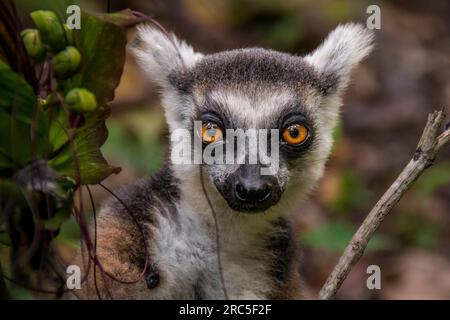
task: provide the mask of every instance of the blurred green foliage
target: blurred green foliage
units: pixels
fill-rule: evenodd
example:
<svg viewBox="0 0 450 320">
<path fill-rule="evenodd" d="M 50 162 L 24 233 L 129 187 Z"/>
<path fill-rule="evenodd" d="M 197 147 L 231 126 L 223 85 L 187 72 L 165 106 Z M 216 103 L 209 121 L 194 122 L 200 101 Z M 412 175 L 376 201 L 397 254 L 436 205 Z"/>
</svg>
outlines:
<svg viewBox="0 0 450 320">
<path fill-rule="evenodd" d="M 438 243 L 438 241 L 441 236 L 441 231 L 442 227 L 435 223 L 431 222 L 418 213 L 412 212 L 399 212 L 398 214 L 392 217 L 393 223 L 393 233 L 405 243 L 415 246 L 418 246 L 427 249 L 433 249 Z"/>
<path fill-rule="evenodd" d="M 55 259 L 51 244 L 66 220 L 71 222 L 60 235 L 62 242 L 73 243 L 74 238 L 81 236 L 73 230 L 79 228 L 74 219 L 69 219 L 72 214 L 77 215 L 73 199 L 74 191 L 82 185 L 99 183 L 118 169 L 108 165 L 99 149 L 107 137 L 105 121 L 111 112 L 107 103 L 113 99 L 115 90 L 120 80 L 125 60 L 126 32 L 124 22 L 134 24 L 133 16 L 117 14 L 113 16 L 81 13 L 82 28 L 73 31 L 74 46 L 72 52 L 81 52 L 81 64 L 76 63 L 68 73 L 55 73 L 55 59 L 68 44 L 63 30 L 62 21 L 58 21 L 53 12 L 33 11 L 32 15 L 47 52 L 45 61 L 32 61 L 20 43 L 9 41 L 11 37 L 20 39 L 22 28 L 21 21 L 15 13 L 17 8 L 25 16 L 32 7 L 29 2 L 23 1 L 24 7 L 2 6 L 0 25 L 2 50 L 0 54 L 0 143 L 0 232 L 2 239 L 0 246 L 1 269 L 12 279 L 25 287 L 35 287 L 44 279 L 51 283 L 55 278 L 41 276 L 52 272 L 49 267 Z M 98 103 L 95 108 L 71 110 L 64 100 L 67 92 L 75 88 L 83 88 L 84 92 L 94 96 Z M 9 283 L 12 297 L 27 298 L 21 291 L 16 291 L 13 284 Z M 25 63 L 16 69 L 16 59 Z M 58 10 L 58 5 L 53 2 L 49 8 Z M 17 21 L 16 26 L 8 25 L 8 21 Z M 80 214 L 84 214 L 80 204 Z"/>
<path fill-rule="evenodd" d="M 349 169 L 344 169 L 341 173 L 339 179 L 338 194 L 334 201 L 329 209 L 333 213 L 341 216 L 345 216 L 349 212 L 355 209 L 362 208 L 366 208 L 371 199 L 371 193 L 367 187 L 362 183 L 360 179 L 355 173 Z"/>
<path fill-rule="evenodd" d="M 450 161 L 445 161 L 434 165 L 427 169 L 422 176 L 413 187 L 412 189 L 420 198 L 423 201 L 430 197 L 431 194 L 436 191 L 440 188 L 445 186 L 449 184 L 450 180 Z"/>
<path fill-rule="evenodd" d="M 103 153 L 112 161 L 117 161 L 131 169 L 137 175 L 148 174 L 157 170 L 163 162 L 166 149 L 166 145 L 163 141 L 162 132 L 164 132 L 165 127 L 163 115 L 159 110 L 147 108 L 149 109 L 139 109 L 129 112 L 118 117 L 112 117 L 107 121 L 107 125 L 109 132 L 109 137 L 102 149 Z"/>
<path fill-rule="evenodd" d="M 324 224 L 317 228 L 308 232 L 301 236 L 300 240 L 302 245 L 316 249 L 326 250 L 332 252 L 341 253 L 348 244 L 357 229 L 353 225 L 346 223 L 337 221 Z M 395 241 L 392 237 L 378 233 L 371 238 L 367 247 L 367 252 L 370 252 L 384 250 L 391 250 L 397 245 Z"/>
</svg>

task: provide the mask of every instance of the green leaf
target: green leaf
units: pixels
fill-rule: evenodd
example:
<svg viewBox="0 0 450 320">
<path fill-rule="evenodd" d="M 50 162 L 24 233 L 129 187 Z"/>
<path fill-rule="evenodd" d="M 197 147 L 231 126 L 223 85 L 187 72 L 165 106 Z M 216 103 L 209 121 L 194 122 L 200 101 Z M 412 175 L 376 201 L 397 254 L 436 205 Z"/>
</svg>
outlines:
<svg viewBox="0 0 450 320">
<path fill-rule="evenodd" d="M 126 33 L 125 29 L 112 23 L 104 21 L 96 17 L 83 12 L 81 18 L 82 29 L 74 32 L 75 43 L 81 54 L 82 58 L 80 71 L 73 77 L 65 81 L 63 86 L 65 95 L 71 88 L 85 88 L 94 93 L 97 99 L 98 105 L 103 105 L 113 99 L 115 89 L 119 83 L 122 72 L 125 59 L 126 37 Z"/>
<path fill-rule="evenodd" d="M 63 109 L 59 104 L 56 109 L 54 107 L 52 118 L 53 116 L 53 120 L 51 123 L 49 131 L 49 143 L 53 151 L 54 150 L 58 150 L 60 149 L 69 142 L 69 138 L 67 132 L 73 130 L 69 128 L 69 124 Z"/>
<path fill-rule="evenodd" d="M 109 116 L 109 108 L 105 107 L 91 114 L 86 114 L 86 123 L 81 128 L 73 129 L 73 138 L 72 143 L 66 143 L 55 157 L 49 161 L 49 165 L 60 174 L 68 176 L 82 184 L 95 184 L 101 181 L 111 174 L 120 172 L 120 168 L 109 166 L 107 162 L 101 154 L 100 147 L 105 142 L 107 135 L 107 131 L 105 123 L 105 119 Z"/>
<path fill-rule="evenodd" d="M 60 229 L 60 232 L 57 238 L 55 239 L 57 244 L 69 245 L 70 246 L 76 251 L 80 249 L 80 241 L 81 233 L 79 224 L 74 220 L 76 219 L 70 219 L 63 223 Z"/>
<path fill-rule="evenodd" d="M 148 22 L 149 18 L 139 12 L 128 9 L 124 9 L 124 10 L 117 12 L 105 14 L 101 14 L 96 17 L 103 21 L 111 23 L 121 27 L 130 27 L 142 22 Z"/>
<path fill-rule="evenodd" d="M 61 225 L 70 218 L 70 211 L 68 210 L 61 210 L 55 213 L 55 215 L 49 219 L 43 221 L 44 227 L 47 230 L 51 230 L 55 231 L 59 229 L 60 229 Z"/>
<path fill-rule="evenodd" d="M 348 244 L 356 231 L 356 228 L 347 224 L 337 222 L 333 222 L 321 226 L 303 236 L 301 240 L 304 245 L 316 248 L 324 249 L 333 252 L 342 252 Z M 374 235 L 369 242 L 367 247 L 367 251 L 376 251 L 390 249 L 395 245 L 393 239 L 383 235 Z"/>
<path fill-rule="evenodd" d="M 82 114 L 86 121 L 82 127 L 75 129 L 69 129 L 74 137 L 72 145 L 65 131 L 59 126 L 52 125 L 50 132 L 50 142 L 53 148 L 59 151 L 55 157 L 50 160 L 50 165 L 59 173 L 70 177 L 82 184 L 96 184 L 112 173 L 118 173 L 120 169 L 108 165 L 99 149 L 105 141 L 107 136 L 107 131 L 104 120 L 109 116 L 109 107 L 105 104 L 113 98 L 115 89 L 119 83 L 125 60 L 126 34 L 125 29 L 110 19 L 110 15 L 93 16 L 83 12 L 81 19 L 82 29 L 74 32 L 75 45 L 81 54 L 81 65 L 79 71 L 71 78 L 64 81 L 62 87 L 65 95 L 74 88 L 85 88 L 95 95 L 99 108 L 95 112 Z M 69 128 L 64 113 L 57 115 L 65 128 Z M 121 16 L 122 23 L 127 17 Z"/>
<path fill-rule="evenodd" d="M 14 111 L 18 113 L 18 116 L 23 116 L 29 119 L 32 114 L 32 108 L 36 102 L 36 98 L 30 85 L 19 75 L 12 70 L 4 61 L 0 60 L 0 107 L 8 113 L 12 113 Z"/>
<path fill-rule="evenodd" d="M 37 103 L 37 98 L 33 91 L 32 87 L 18 74 L 13 71 L 7 64 L 0 60 L 0 135 L 2 138 L 0 141 L 0 168 L 11 166 L 22 166 L 31 160 L 35 156 L 44 156 L 47 150 L 48 142 L 48 122 L 41 108 Z"/>
<path fill-rule="evenodd" d="M 8 200 L 11 204 L 13 203 L 21 208 L 27 208 L 28 206 L 27 202 L 24 196 L 23 191 L 19 185 L 11 180 L 12 179 L 0 179 L 0 199 L 8 199 Z"/>
</svg>

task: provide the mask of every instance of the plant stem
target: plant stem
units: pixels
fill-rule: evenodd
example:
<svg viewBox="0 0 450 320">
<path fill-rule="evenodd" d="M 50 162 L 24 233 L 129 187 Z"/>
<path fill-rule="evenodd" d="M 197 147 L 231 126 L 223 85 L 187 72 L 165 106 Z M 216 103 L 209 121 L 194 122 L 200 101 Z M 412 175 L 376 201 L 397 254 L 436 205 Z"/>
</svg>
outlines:
<svg viewBox="0 0 450 320">
<path fill-rule="evenodd" d="M 428 116 L 428 120 L 413 157 L 398 177 L 376 204 L 367 216 L 347 246 L 334 269 L 319 293 L 319 299 L 332 299 L 352 269 L 364 252 L 370 239 L 383 221 L 393 208 L 399 201 L 403 195 L 424 171 L 426 169 L 432 165 L 435 158 L 438 153 L 450 140 L 450 128 L 446 128 L 444 132 L 440 134 L 443 121 L 445 117 L 443 111 L 436 111 Z"/>
</svg>

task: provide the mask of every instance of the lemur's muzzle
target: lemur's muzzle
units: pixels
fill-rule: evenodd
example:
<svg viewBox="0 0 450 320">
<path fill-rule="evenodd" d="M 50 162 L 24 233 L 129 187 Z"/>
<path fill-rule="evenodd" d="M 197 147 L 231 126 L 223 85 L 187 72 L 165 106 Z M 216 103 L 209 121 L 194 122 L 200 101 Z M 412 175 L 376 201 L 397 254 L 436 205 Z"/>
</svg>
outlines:
<svg viewBox="0 0 450 320">
<path fill-rule="evenodd" d="M 232 174 L 228 177 L 227 182 L 230 187 L 229 192 L 223 196 L 234 210 L 252 212 L 263 211 L 277 203 L 281 195 L 281 191 L 276 177 L 271 175 L 261 175 L 261 166 L 256 164 L 243 164 Z"/>
</svg>

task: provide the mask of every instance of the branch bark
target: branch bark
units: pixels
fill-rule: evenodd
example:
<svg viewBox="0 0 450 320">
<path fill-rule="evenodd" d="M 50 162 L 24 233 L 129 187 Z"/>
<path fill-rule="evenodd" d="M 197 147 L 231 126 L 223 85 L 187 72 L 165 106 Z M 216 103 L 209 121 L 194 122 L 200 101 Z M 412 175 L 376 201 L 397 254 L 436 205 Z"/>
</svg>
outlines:
<svg viewBox="0 0 450 320">
<path fill-rule="evenodd" d="M 319 299 L 332 299 L 353 267 L 363 254 L 370 239 L 385 218 L 396 204 L 398 203 L 402 196 L 424 171 L 433 164 L 434 159 L 439 152 L 450 140 L 450 128 L 446 128 L 442 133 L 442 124 L 445 118 L 443 111 L 436 111 L 428 115 L 428 120 L 413 157 L 394 182 L 376 204 L 367 216 L 347 246 L 334 269 L 319 292 Z"/>
</svg>

